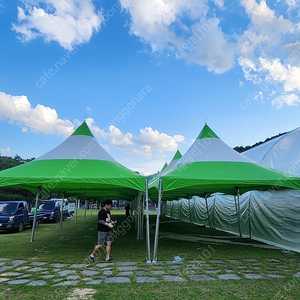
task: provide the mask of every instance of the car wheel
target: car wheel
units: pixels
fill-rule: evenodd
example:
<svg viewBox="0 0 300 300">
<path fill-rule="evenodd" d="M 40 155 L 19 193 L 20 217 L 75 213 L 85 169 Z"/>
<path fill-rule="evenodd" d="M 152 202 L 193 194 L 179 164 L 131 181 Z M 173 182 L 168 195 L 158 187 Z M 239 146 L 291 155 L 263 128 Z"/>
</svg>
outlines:
<svg viewBox="0 0 300 300">
<path fill-rule="evenodd" d="M 24 223 L 22 222 L 20 222 L 18 227 L 18 231 L 21 232 L 24 230 Z"/>
</svg>

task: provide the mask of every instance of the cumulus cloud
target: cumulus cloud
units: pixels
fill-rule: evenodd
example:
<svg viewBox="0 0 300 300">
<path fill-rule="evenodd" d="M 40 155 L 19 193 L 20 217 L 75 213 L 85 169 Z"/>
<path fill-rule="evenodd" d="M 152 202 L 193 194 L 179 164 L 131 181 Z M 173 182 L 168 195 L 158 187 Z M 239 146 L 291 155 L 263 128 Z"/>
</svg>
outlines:
<svg viewBox="0 0 300 300">
<path fill-rule="evenodd" d="M 161 133 L 157 130 L 153 130 L 151 127 L 147 127 L 143 129 L 140 129 L 140 135 L 134 138 L 134 142 L 135 142 L 142 145 L 147 145 L 156 150 L 161 151 L 176 151 L 178 148 L 178 144 L 179 142 L 183 142 L 185 138 L 181 135 L 178 135 L 170 136 L 165 133 Z"/>
<path fill-rule="evenodd" d="M 238 59 L 238 63 L 242 68 L 246 80 L 251 81 L 255 84 L 265 86 L 264 92 L 268 92 L 269 95 L 274 94 L 272 86 L 276 86 L 280 91 L 281 95 L 271 102 L 278 108 L 282 107 L 285 102 L 288 105 L 295 105 L 297 101 L 294 93 L 300 92 L 300 84 L 298 79 L 300 74 L 299 62 L 300 60 L 300 46 L 299 42 L 290 42 L 298 39 L 299 29 L 299 24 L 293 23 L 291 19 L 286 19 L 283 14 L 276 10 L 276 6 L 271 9 L 265 0 L 258 2 L 254 0 L 242 0 L 241 2 L 250 21 L 248 28 L 239 38 L 240 48 L 240 55 Z M 294 1 L 286 1 L 290 8 L 297 3 Z"/>
<path fill-rule="evenodd" d="M 10 123 L 14 123 L 21 127 L 23 132 L 27 132 L 29 128 L 34 131 L 49 134 L 57 134 L 61 135 L 66 136 L 72 133 L 74 129 L 73 125 L 70 121 L 66 120 L 59 119 L 56 110 L 39 104 L 35 107 L 32 107 L 27 97 L 23 95 L 19 96 L 14 96 L 7 94 L 3 92 L 0 92 L 0 120 L 9 119 Z"/>
<path fill-rule="evenodd" d="M 149 44 L 153 51 L 161 51 L 167 49 L 173 51 L 177 59 L 183 57 L 189 62 L 198 64 L 203 66 L 207 66 L 208 71 L 214 72 L 218 74 L 223 73 L 230 69 L 233 65 L 236 45 L 228 40 L 226 36 L 218 25 L 220 20 L 216 18 L 206 18 L 210 9 L 207 1 L 191 0 L 166 0 L 162 1 L 158 0 L 149 1 L 131 0 L 120 0 L 122 8 L 128 12 L 131 18 L 130 27 L 130 33 L 139 37 L 145 43 Z M 213 2 L 217 8 L 223 8 L 224 4 L 223 0 L 214 0 Z"/>
<path fill-rule="evenodd" d="M 20 34 L 21 41 L 28 42 L 41 36 L 46 42 L 55 41 L 59 43 L 64 48 L 70 50 L 76 45 L 83 43 L 88 42 L 93 34 L 99 30 L 102 19 L 101 12 L 95 10 L 92 0 L 36 0 L 26 1 L 24 0 L 24 7 L 18 7 L 18 23 L 12 25 L 13 30 Z"/>
<path fill-rule="evenodd" d="M 4 149 L 0 149 L 0 155 L 2 155 L 2 156 L 7 154 L 11 152 L 11 151 L 10 147 L 8 147 Z"/>
<path fill-rule="evenodd" d="M 192 37 L 199 38 L 194 44 L 195 50 L 190 53 L 187 58 L 190 61 L 196 63 L 200 65 L 207 66 L 207 70 L 219 74 L 223 73 L 229 70 L 233 67 L 234 63 L 234 59 L 237 49 L 236 43 L 229 43 L 226 39 L 226 37 L 219 26 L 219 19 L 215 18 L 210 19 L 202 21 L 196 23 L 191 27 L 192 33 Z M 190 43 L 193 38 L 189 38 Z"/>
<path fill-rule="evenodd" d="M 268 74 L 268 78 L 277 83 L 281 83 L 285 92 L 290 92 L 295 90 L 300 91 L 300 84 L 299 80 L 300 72 L 300 67 L 287 65 L 288 66 L 286 66 L 281 63 L 279 59 L 275 59 L 271 60 L 260 58 L 260 65 L 262 70 Z"/>
<path fill-rule="evenodd" d="M 281 95 L 273 100 L 272 102 L 272 106 L 273 105 L 278 109 L 282 108 L 284 105 L 293 106 L 298 106 L 300 103 L 300 99 L 298 95 L 294 94 L 288 94 L 286 95 Z"/>
<path fill-rule="evenodd" d="M 111 125 L 109 126 L 108 130 L 103 130 L 97 126 L 92 118 L 87 118 L 86 121 L 92 131 L 94 132 L 95 136 L 101 140 L 108 140 L 112 146 L 116 148 L 121 149 L 127 152 L 137 154 L 149 158 L 153 158 L 153 151 L 163 152 L 166 151 L 174 152 L 179 148 L 179 143 L 184 142 L 185 138 L 181 135 L 177 135 L 171 136 L 165 133 L 161 133 L 157 130 L 154 130 L 150 127 L 148 127 L 141 129 L 139 135 L 135 136 L 131 132 L 122 133 L 120 129 L 115 126 Z"/>
</svg>

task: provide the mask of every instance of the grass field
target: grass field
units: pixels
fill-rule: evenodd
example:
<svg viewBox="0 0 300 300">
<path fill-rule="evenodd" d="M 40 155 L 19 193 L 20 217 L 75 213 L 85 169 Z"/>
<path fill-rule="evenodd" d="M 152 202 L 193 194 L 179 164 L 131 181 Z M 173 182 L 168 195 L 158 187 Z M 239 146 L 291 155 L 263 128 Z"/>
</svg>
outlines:
<svg viewBox="0 0 300 300">
<path fill-rule="evenodd" d="M 101 284 L 92 288 L 96 291 L 90 299 L 211 299 L 300 299 L 300 279 L 291 275 L 284 278 L 258 279 L 223 280 L 205 281 L 197 282 L 189 280 L 185 282 L 177 282 Z M 162 216 L 160 228 L 161 234 L 158 247 L 158 261 L 171 261 L 174 256 L 180 255 L 185 258 L 184 264 L 192 260 L 204 260 L 210 263 L 215 260 L 255 259 L 263 264 L 269 258 L 280 260 L 286 269 L 292 274 L 299 272 L 300 262 L 300 257 L 298 253 L 287 254 L 279 250 L 260 248 L 261 243 L 249 240 L 232 237 L 226 233 L 172 220 Z M 95 245 L 97 236 L 96 226 L 97 222 L 97 211 L 87 211 L 85 218 L 83 210 L 78 210 L 77 225 L 74 219 L 68 219 L 63 222 L 63 229 L 59 231 L 59 224 L 41 224 L 36 231 L 34 241 L 30 243 L 31 228 L 19 233 L 0 231 L 0 258 L 23 259 L 34 262 L 69 263 L 85 263 Z M 117 261 L 135 261 L 142 263 L 146 261 L 146 245 L 145 240 L 137 240 L 134 222 L 126 222 L 124 210 L 112 211 L 113 218 L 119 222 L 112 248 L 111 256 Z M 91 287 L 81 286 L 75 288 L 70 286 L 60 288 L 51 286 L 33 287 L 22 285 L 17 286 L 0 284 L 0 299 L 69 299 L 88 299 L 74 296 L 77 288 L 82 289 Z M 191 237 L 198 236 L 210 238 L 211 240 L 186 241 L 168 237 L 172 233 L 179 234 L 183 237 Z M 151 230 L 151 245 L 153 245 L 154 232 L 153 227 L 157 215 L 153 214 L 150 216 Z M 104 253 L 96 255 L 96 262 L 104 262 Z M 261 272 L 265 271 L 263 266 Z"/>
</svg>

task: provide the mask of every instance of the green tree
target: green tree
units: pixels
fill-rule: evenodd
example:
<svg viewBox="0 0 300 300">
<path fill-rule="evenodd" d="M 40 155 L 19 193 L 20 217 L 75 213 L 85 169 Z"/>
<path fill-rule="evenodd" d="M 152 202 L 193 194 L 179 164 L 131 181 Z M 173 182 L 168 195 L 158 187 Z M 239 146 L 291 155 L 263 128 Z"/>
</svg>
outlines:
<svg viewBox="0 0 300 300">
<path fill-rule="evenodd" d="M 11 187 L 1 187 L 0 190 L 0 201 L 24 200 L 30 203 L 32 203 L 34 199 L 34 195 L 29 191 L 22 189 Z M 35 158 L 27 159 L 22 159 L 19 155 L 15 155 L 15 157 L 11 157 L 3 156 L 0 155 L 0 171 L 8 169 L 31 161 Z"/>
</svg>

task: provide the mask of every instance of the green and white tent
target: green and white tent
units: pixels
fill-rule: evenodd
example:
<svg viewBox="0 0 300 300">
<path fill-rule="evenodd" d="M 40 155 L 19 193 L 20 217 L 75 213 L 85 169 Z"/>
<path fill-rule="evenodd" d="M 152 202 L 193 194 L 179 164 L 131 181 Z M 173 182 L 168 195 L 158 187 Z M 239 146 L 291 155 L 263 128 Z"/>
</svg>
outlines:
<svg viewBox="0 0 300 300">
<path fill-rule="evenodd" d="M 237 187 L 241 193 L 254 189 L 259 190 L 274 187 L 278 188 L 283 187 L 287 188 L 300 189 L 300 182 L 299 178 L 262 166 L 234 150 L 223 142 L 211 129 L 206 123 L 204 127 L 195 141 L 185 154 L 180 158 L 174 166 L 159 176 L 161 179 L 161 187 L 165 198 L 171 198 L 175 195 L 184 196 L 211 194 L 215 192 L 223 192 L 229 194 L 236 194 Z M 152 188 L 158 186 L 156 183 Z"/>
<path fill-rule="evenodd" d="M 300 178 L 268 168 L 257 163 L 237 152 L 224 143 L 211 129 L 206 123 L 204 127 L 195 141 L 189 149 L 173 167 L 160 176 L 156 176 L 156 183 L 149 185 L 149 194 L 152 195 L 158 191 L 158 208 L 154 249 L 153 261 L 156 261 L 158 236 L 159 232 L 159 219 L 161 204 L 161 200 L 171 200 L 178 199 L 182 197 L 189 198 L 193 196 L 205 196 L 218 192 L 235 195 L 252 190 L 271 190 L 283 188 L 300 189 Z"/>
<path fill-rule="evenodd" d="M 119 195 L 120 191 L 124 195 L 134 196 L 139 191 L 145 191 L 145 178 L 135 172 L 128 169 L 117 162 L 102 148 L 93 135 L 86 123 L 87 122 L 83 122 L 72 135 L 56 148 L 36 159 L 28 163 L 9 169 L 0 172 L 0 186 L 13 186 L 29 190 L 34 192 L 39 188 L 46 193 L 63 192 L 72 191 L 76 196 L 76 191 L 84 192 L 82 191 L 100 190 L 113 196 L 114 194 Z"/>
<path fill-rule="evenodd" d="M 164 174 L 166 174 L 169 170 L 173 168 L 173 167 L 178 161 L 182 156 L 182 155 L 179 150 L 177 150 L 173 158 L 169 164 L 170 165 L 165 164 L 161 171 L 153 176 L 150 181 L 148 185 L 148 189 L 151 190 L 151 188 L 156 187 L 158 190 L 159 181 L 159 177 L 160 177 Z"/>
<path fill-rule="evenodd" d="M 9 169 L 0 172 L 0 187 L 7 186 L 12 186 L 29 190 L 36 194 L 36 208 L 38 199 L 42 195 L 58 192 L 67 195 L 89 197 L 93 196 L 98 199 L 107 199 L 105 198 L 133 200 L 134 198 L 141 197 L 141 192 L 145 191 L 146 182 L 146 178 L 123 166 L 117 162 L 102 148 L 93 135 L 86 123 L 87 122 L 83 122 L 72 135 L 56 148 L 42 156 L 28 163 Z M 33 240 L 35 226 L 33 226 L 31 241 Z"/>
</svg>

